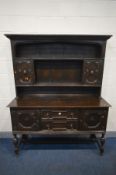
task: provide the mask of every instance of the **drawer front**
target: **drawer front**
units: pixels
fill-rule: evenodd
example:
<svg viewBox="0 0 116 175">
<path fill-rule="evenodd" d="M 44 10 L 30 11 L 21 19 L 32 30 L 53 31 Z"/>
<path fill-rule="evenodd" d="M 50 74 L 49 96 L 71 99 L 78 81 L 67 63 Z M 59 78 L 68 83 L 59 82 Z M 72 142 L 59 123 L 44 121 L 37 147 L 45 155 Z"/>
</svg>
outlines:
<svg viewBox="0 0 116 175">
<path fill-rule="evenodd" d="M 42 128 L 45 129 L 56 131 L 61 131 L 59 130 L 63 131 L 71 129 L 70 130 L 78 129 L 78 125 L 79 113 L 77 111 L 73 111 L 59 110 L 55 110 L 53 111 L 44 111 L 41 113 L 42 123 Z"/>
<path fill-rule="evenodd" d="M 97 130 L 95 131 L 100 130 L 106 130 L 107 119 L 107 115 L 108 111 L 107 110 L 103 110 L 97 109 L 99 110 L 95 109 L 96 110 L 92 109 L 90 110 L 89 108 L 89 110 L 85 110 L 81 111 L 80 124 L 80 130 L 86 131 L 86 130 L 88 131 Z"/>
<path fill-rule="evenodd" d="M 40 130 L 40 120 L 39 113 L 35 110 L 13 110 L 12 112 L 11 110 L 12 124 L 13 130 L 18 131 L 36 131 Z"/>
<path fill-rule="evenodd" d="M 18 60 L 14 62 L 14 73 L 15 77 L 16 85 L 28 84 L 32 84 L 33 83 L 35 79 L 34 68 L 33 61 L 31 60 L 25 60 L 21 61 Z"/>
<path fill-rule="evenodd" d="M 86 60 L 84 61 L 83 76 L 83 83 L 86 84 L 96 85 L 100 85 L 102 81 L 103 67 L 103 60 L 96 60 L 98 61 L 94 60 Z"/>
</svg>

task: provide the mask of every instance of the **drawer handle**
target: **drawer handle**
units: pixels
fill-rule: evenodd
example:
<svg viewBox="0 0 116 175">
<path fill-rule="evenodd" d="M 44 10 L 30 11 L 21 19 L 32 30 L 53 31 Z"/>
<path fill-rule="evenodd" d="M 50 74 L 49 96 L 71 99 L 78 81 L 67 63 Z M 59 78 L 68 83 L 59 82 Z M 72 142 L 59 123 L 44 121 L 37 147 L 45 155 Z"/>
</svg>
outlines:
<svg viewBox="0 0 116 175">
<path fill-rule="evenodd" d="M 27 70 L 25 68 L 23 72 L 24 72 L 25 75 L 27 72 Z"/>
<path fill-rule="evenodd" d="M 49 113 L 47 111 L 46 116 L 49 116 Z"/>
<path fill-rule="evenodd" d="M 92 76 L 94 74 L 94 70 L 91 70 L 90 73 Z"/>
<path fill-rule="evenodd" d="M 63 114 L 61 113 L 60 111 L 58 114 L 59 116 Z"/>
<path fill-rule="evenodd" d="M 72 130 L 73 128 L 73 124 L 71 122 L 70 126 Z"/>
</svg>

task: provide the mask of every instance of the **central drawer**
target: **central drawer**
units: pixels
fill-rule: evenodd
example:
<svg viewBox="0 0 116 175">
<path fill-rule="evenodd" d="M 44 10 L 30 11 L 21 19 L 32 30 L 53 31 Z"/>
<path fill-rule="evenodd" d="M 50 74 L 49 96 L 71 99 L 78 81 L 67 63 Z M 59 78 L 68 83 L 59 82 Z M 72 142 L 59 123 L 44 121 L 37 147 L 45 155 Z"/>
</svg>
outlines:
<svg viewBox="0 0 116 175">
<path fill-rule="evenodd" d="M 79 115 L 78 111 L 72 111 L 68 110 L 70 111 L 64 110 L 50 110 L 46 111 L 42 111 L 41 115 L 42 123 L 42 128 L 45 129 L 57 131 L 70 129 L 78 129 L 78 123 Z"/>
</svg>

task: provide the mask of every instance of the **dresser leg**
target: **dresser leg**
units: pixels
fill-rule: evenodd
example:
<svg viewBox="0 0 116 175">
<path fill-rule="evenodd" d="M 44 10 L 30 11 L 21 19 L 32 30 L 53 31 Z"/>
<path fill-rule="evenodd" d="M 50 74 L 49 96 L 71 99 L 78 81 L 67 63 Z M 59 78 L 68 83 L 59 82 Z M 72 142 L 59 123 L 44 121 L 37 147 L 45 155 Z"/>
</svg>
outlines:
<svg viewBox="0 0 116 175">
<path fill-rule="evenodd" d="M 13 141 L 15 148 L 15 154 L 17 154 L 18 156 L 19 152 L 19 148 L 21 139 L 20 138 L 17 134 L 13 134 L 14 138 L 13 137 Z"/>
<path fill-rule="evenodd" d="M 101 149 L 100 152 L 102 156 L 104 152 L 104 150 L 105 138 L 105 136 L 104 138 L 105 134 L 103 132 L 102 135 L 100 139 L 101 145 Z"/>
<path fill-rule="evenodd" d="M 105 134 L 103 132 L 101 137 L 96 139 L 100 152 L 100 155 L 103 155 L 104 151 L 105 137 L 104 138 Z"/>
</svg>

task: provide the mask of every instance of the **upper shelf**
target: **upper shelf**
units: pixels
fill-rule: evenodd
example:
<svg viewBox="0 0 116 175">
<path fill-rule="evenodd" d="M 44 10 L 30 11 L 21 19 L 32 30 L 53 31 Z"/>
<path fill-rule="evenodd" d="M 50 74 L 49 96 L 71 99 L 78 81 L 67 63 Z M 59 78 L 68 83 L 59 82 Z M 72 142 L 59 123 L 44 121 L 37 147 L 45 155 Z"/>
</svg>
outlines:
<svg viewBox="0 0 116 175">
<path fill-rule="evenodd" d="M 98 84 L 99 85 L 93 84 L 89 84 L 77 83 L 79 82 L 75 83 L 77 82 L 67 83 L 58 83 L 44 82 L 39 82 L 41 83 L 29 84 L 20 84 L 15 86 L 18 87 L 31 87 L 29 86 L 34 87 L 98 87 L 102 86 Z"/>
<path fill-rule="evenodd" d="M 72 59 L 77 58 L 75 59 L 81 58 L 79 59 L 93 58 L 97 59 L 98 58 L 104 58 L 105 56 L 106 41 L 112 36 L 110 35 L 38 35 L 12 34 L 5 34 L 5 36 L 9 38 L 11 40 L 12 46 L 13 59 L 19 58 L 21 59 L 25 58 L 26 59 L 43 59 L 47 58 L 52 59 Z"/>
</svg>

